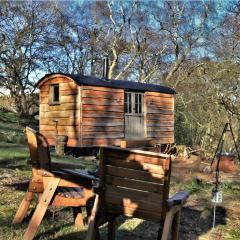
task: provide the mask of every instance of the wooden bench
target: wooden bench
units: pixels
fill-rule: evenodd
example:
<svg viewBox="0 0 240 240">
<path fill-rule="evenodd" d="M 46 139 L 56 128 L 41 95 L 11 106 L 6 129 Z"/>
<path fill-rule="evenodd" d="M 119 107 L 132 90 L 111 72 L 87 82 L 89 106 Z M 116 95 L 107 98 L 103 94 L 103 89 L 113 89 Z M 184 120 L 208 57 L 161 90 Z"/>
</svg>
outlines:
<svg viewBox="0 0 240 240">
<path fill-rule="evenodd" d="M 50 157 L 49 146 L 43 135 L 36 131 L 28 127 L 27 126 L 26 132 L 31 159 L 32 171 L 32 177 L 29 184 L 28 189 L 16 213 L 12 223 L 17 224 L 21 223 L 27 213 L 30 204 L 33 199 L 34 194 L 38 194 L 39 201 L 25 234 L 23 239 L 28 240 L 33 239 L 42 220 L 49 205 L 58 206 L 68 206 L 73 207 L 75 222 L 75 226 L 78 227 L 83 224 L 83 220 L 81 210 L 82 207 L 86 207 L 91 198 L 92 200 L 94 196 L 92 188 L 92 182 L 97 180 L 95 177 L 82 170 L 72 170 L 75 168 L 82 168 L 82 166 L 80 165 L 68 163 L 52 163 Z"/>
<path fill-rule="evenodd" d="M 137 217 L 156 222 L 160 224 L 158 239 L 167 240 L 171 229 L 172 231 L 172 236 L 174 240 L 178 239 L 180 213 L 182 206 L 186 201 L 188 197 L 188 193 L 184 192 L 177 193 L 174 197 L 169 198 L 169 189 L 171 170 L 171 157 L 168 155 L 137 150 L 126 149 L 113 147 L 102 147 L 100 150 L 100 178 L 99 187 L 96 191 L 96 196 L 94 205 L 91 216 L 86 240 L 94 240 L 99 238 L 99 226 L 108 221 L 108 239 L 114 239 L 114 220 L 117 216 L 122 215 L 130 217 Z"/>
</svg>

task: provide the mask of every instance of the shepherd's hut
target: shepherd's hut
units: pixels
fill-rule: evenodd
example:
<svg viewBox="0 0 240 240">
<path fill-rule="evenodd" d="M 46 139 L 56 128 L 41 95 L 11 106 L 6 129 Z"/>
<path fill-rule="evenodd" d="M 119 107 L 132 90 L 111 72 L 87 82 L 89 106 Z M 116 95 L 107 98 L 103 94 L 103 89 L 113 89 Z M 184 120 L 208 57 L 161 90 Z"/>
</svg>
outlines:
<svg viewBox="0 0 240 240">
<path fill-rule="evenodd" d="M 40 90 L 40 112 L 39 116 L 40 126 L 40 132 L 45 135 L 50 145 L 55 145 L 56 135 L 64 135 L 68 136 L 67 146 L 72 147 L 88 147 L 104 145 L 113 145 L 118 146 L 122 142 L 125 146 L 129 146 L 134 142 L 146 142 L 153 141 L 158 144 L 166 144 L 174 142 L 174 97 L 175 91 L 169 87 L 121 80 L 111 80 L 89 76 L 57 73 L 52 73 L 43 77 L 36 85 Z"/>
</svg>

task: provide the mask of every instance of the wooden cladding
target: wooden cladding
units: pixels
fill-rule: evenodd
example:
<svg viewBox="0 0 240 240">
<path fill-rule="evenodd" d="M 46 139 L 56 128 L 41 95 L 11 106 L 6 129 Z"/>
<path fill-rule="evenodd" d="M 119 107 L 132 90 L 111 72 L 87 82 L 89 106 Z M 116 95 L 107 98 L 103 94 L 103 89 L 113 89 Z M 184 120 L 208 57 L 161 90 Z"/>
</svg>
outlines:
<svg viewBox="0 0 240 240">
<path fill-rule="evenodd" d="M 99 101 L 99 99 L 95 100 L 90 100 L 87 98 L 82 98 L 82 104 L 88 105 L 92 105 L 107 106 L 117 106 L 121 105 L 119 106 L 123 105 L 123 100 L 116 100 L 112 99 L 109 101 L 110 100 Z"/>
<path fill-rule="evenodd" d="M 145 92 L 146 114 L 146 119 L 147 137 L 155 140 L 156 142 L 161 143 L 173 143 L 174 141 L 174 96 L 169 94 L 165 94 L 152 92 L 147 92 L 146 94 Z"/>
<path fill-rule="evenodd" d="M 67 134 L 69 139 L 68 146 L 74 146 L 111 145 L 119 145 L 121 140 L 124 140 L 127 136 L 125 131 L 126 123 L 124 108 L 124 89 L 118 89 L 96 86 L 79 86 L 74 81 L 67 77 L 60 75 L 55 75 L 57 76 L 47 79 L 40 85 L 40 130 L 51 142 L 55 142 L 56 132 L 56 125 L 58 129 L 58 134 Z M 139 93 L 142 97 L 141 101 L 143 114 L 142 113 L 143 122 L 142 126 L 144 133 L 141 137 L 138 137 L 138 140 L 151 139 L 158 143 L 170 143 L 174 142 L 174 96 L 170 94 L 151 92 Z M 51 104 L 51 90 L 53 93 L 53 86 L 58 86 L 59 96 L 55 96 L 55 104 Z"/>
<path fill-rule="evenodd" d="M 42 111 L 41 116 L 44 120 L 44 118 L 50 119 L 48 118 L 77 118 L 75 119 L 79 118 L 80 112 L 80 111 L 76 109 L 77 110 L 65 110 L 63 107 L 63 109 L 56 111 L 51 111 L 43 112 Z"/>
<path fill-rule="evenodd" d="M 60 112 L 58 111 L 74 110 L 79 110 L 79 106 L 78 104 L 66 103 L 61 103 L 61 105 L 52 106 L 48 106 L 50 105 L 48 104 L 41 103 L 40 105 L 40 109 L 41 113 L 52 112 L 52 111 L 56 111 Z"/>
<path fill-rule="evenodd" d="M 68 145 L 74 144 L 75 147 L 77 143 L 78 145 L 80 132 L 79 133 L 80 115 L 80 108 L 78 102 L 78 85 L 73 81 L 67 78 L 59 76 L 48 80 L 41 85 L 40 90 L 40 131 L 48 140 L 50 144 L 55 144 L 56 134 L 67 135 L 69 140 Z M 49 101 L 53 97 L 53 89 L 56 85 L 59 88 L 54 91 L 59 91 L 59 96 L 54 97 L 58 97 L 58 102 Z M 57 105 L 53 103 L 58 103 Z"/>
<path fill-rule="evenodd" d="M 116 91 L 118 92 L 112 91 L 106 91 L 105 87 L 104 89 L 103 87 L 102 90 L 90 89 L 86 89 L 86 86 L 82 95 L 83 98 L 88 98 L 89 100 L 91 99 L 95 100 L 100 98 L 101 99 L 108 99 L 112 100 L 123 101 L 124 99 L 122 92 L 123 91 Z"/>
<path fill-rule="evenodd" d="M 83 102 L 83 111 L 96 111 L 111 112 L 115 112 L 124 113 L 123 108 L 124 107 L 120 105 L 114 106 L 105 105 L 103 104 L 105 103 L 101 103 L 104 105 L 93 105 L 85 104 Z"/>
<path fill-rule="evenodd" d="M 89 146 L 89 144 L 96 145 L 108 145 L 114 141 L 120 144 L 120 139 L 124 139 L 124 94 L 123 90 L 119 89 L 114 89 L 102 87 L 84 86 L 82 89 L 82 130 L 83 146 Z"/>
<path fill-rule="evenodd" d="M 40 129 L 42 125 L 54 125 L 55 127 L 56 123 L 56 120 L 58 120 L 57 125 L 60 126 L 75 126 L 79 125 L 80 121 L 77 117 L 77 119 L 73 117 L 72 118 L 66 117 L 60 117 L 62 118 L 56 117 L 52 117 L 54 118 L 40 118 Z"/>
</svg>

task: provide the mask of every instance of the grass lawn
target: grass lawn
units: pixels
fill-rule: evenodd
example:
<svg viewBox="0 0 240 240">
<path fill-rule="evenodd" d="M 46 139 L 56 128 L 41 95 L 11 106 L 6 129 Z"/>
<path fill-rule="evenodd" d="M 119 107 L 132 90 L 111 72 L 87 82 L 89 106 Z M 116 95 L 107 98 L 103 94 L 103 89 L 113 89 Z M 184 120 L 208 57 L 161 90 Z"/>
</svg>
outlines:
<svg viewBox="0 0 240 240">
<path fill-rule="evenodd" d="M 26 187 L 31 174 L 30 166 L 26 163 L 29 158 L 29 154 L 27 146 L 7 143 L 0 143 L 0 239 L 21 239 L 27 226 L 29 220 L 29 216 L 23 224 L 23 225 L 15 227 L 11 226 L 11 222 L 16 211 L 24 195 L 24 187 Z M 38 237 L 40 239 L 59 239 L 60 236 L 64 236 L 67 234 L 72 234 L 75 230 L 72 223 L 73 219 L 71 209 L 64 209 L 51 207 L 41 225 Z M 58 162 L 62 162 L 66 161 L 83 164 L 86 168 L 91 170 L 95 168 L 95 167 L 91 160 L 86 161 L 81 158 L 65 157 L 60 157 L 53 154 L 52 157 L 52 161 Z M 36 202 L 36 198 L 35 201 L 31 206 L 28 215 L 30 215 Z M 72 239 L 76 239 L 75 235 Z"/>
<path fill-rule="evenodd" d="M 185 182 L 178 178 L 173 172 L 171 191 L 172 194 L 180 190 L 187 190 L 191 192 L 191 197 L 182 212 L 181 226 L 180 231 L 180 239 L 188 239 L 192 240 L 197 239 L 240 239 L 240 205 L 239 201 L 240 197 L 240 188 L 238 184 L 231 183 L 231 184 L 225 182 L 223 187 L 224 195 L 224 202 L 217 209 L 217 216 L 216 233 L 211 232 L 212 218 L 211 190 L 212 186 L 211 184 L 194 178 Z M 25 145 L 19 145 L 7 143 L 0 143 L 0 239 L 21 239 L 27 226 L 30 217 L 28 217 L 21 226 L 12 227 L 11 222 L 16 211 L 24 195 L 23 187 L 31 175 L 30 168 L 26 163 L 29 158 L 28 150 Z M 72 213 L 71 209 L 67 208 L 57 208 L 51 207 L 47 213 L 37 235 L 37 239 L 84 239 L 86 232 L 86 226 L 78 231 L 74 229 Z M 124 219 L 120 217 L 118 221 L 117 239 L 131 240 L 156 239 L 158 226 L 157 224 L 152 223 L 138 219 Z M 87 168 L 94 168 L 92 161 L 67 157 L 67 160 L 80 163 L 85 164 Z M 102 239 L 106 239 L 106 225 L 101 230 Z M 64 159 L 53 155 L 52 161 L 62 161 Z M 28 214 L 30 216 L 35 203 L 34 201 Z"/>
</svg>

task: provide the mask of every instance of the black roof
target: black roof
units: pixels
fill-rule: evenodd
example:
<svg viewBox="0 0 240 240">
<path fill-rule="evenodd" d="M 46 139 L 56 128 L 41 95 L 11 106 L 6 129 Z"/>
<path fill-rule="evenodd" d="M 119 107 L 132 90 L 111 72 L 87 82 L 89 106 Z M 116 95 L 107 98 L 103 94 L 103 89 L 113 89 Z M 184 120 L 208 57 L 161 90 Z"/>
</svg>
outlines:
<svg viewBox="0 0 240 240">
<path fill-rule="evenodd" d="M 37 82 L 36 84 L 37 88 L 45 79 L 46 78 L 51 76 L 57 74 L 63 75 L 68 77 L 75 81 L 78 85 L 84 85 L 97 86 L 113 88 L 117 88 L 121 89 L 132 90 L 143 91 L 143 92 L 147 91 L 163 93 L 174 94 L 176 93 L 176 91 L 170 87 L 157 85 L 155 84 L 151 84 L 136 82 L 124 80 L 116 80 L 104 79 L 91 76 L 87 76 L 79 74 L 72 74 L 56 73 L 52 73 L 46 75 Z"/>
</svg>

